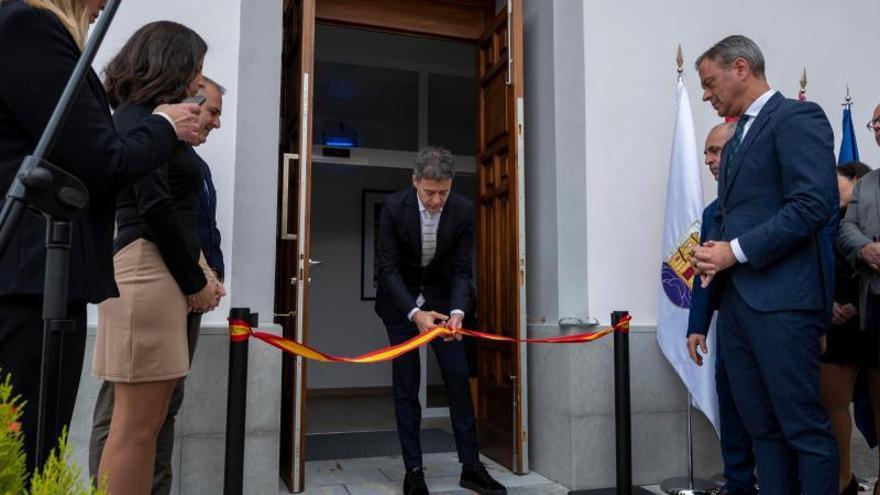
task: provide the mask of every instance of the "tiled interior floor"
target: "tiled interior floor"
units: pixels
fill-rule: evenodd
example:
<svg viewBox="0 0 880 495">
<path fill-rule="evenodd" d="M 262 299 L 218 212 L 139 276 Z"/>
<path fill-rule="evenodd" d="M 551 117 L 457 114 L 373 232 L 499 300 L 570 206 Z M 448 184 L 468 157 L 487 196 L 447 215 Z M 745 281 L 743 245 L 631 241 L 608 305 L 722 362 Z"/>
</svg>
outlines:
<svg viewBox="0 0 880 495">
<path fill-rule="evenodd" d="M 404 474 L 402 459 L 398 456 L 307 462 L 306 467 L 306 495 L 350 495 L 401 494 Z M 392 399 L 389 394 L 345 397 L 310 397 L 307 403 L 307 433 L 390 430 L 396 429 Z M 427 484 L 431 493 L 454 494 L 466 494 L 473 493 L 459 487 L 458 482 L 461 468 L 455 452 L 424 455 Z M 489 459 L 482 459 L 494 477 L 510 488 L 510 495 L 543 494 L 552 495 L 568 493 L 567 489 L 535 473 L 522 476 L 517 476 Z M 426 419 L 422 423 L 423 428 L 439 428 L 451 431 L 448 418 Z M 282 485 L 280 493 L 288 493 Z"/>
<path fill-rule="evenodd" d="M 307 407 L 306 426 L 308 434 L 365 431 L 384 431 L 397 429 L 394 413 L 393 400 L 390 394 L 376 395 L 342 396 L 323 396 L 309 397 L 306 403 Z M 437 428 L 451 431 L 448 418 L 424 418 L 422 422 L 422 428 Z"/>
</svg>

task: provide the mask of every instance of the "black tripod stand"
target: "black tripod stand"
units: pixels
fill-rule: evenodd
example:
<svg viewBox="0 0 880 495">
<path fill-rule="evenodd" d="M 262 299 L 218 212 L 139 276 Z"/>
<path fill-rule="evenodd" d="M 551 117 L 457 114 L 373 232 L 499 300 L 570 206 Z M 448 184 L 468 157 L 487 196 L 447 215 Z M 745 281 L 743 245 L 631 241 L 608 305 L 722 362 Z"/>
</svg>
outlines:
<svg viewBox="0 0 880 495">
<path fill-rule="evenodd" d="M 43 318 L 44 322 L 38 409 L 38 425 L 36 433 L 36 467 L 43 464 L 60 434 L 63 426 L 59 409 L 61 364 L 64 354 L 64 333 L 72 329 L 74 321 L 66 319 L 69 273 L 69 253 L 71 245 L 72 222 L 87 209 L 89 198 L 85 185 L 77 178 L 45 160 L 53 148 L 59 133 L 87 75 L 96 53 L 118 8 L 119 0 L 110 0 L 88 41 L 67 83 L 33 154 L 24 159 L 8 191 L 0 213 L 0 254 L 6 249 L 26 207 L 42 213 L 47 224 L 45 277 L 43 303 Z"/>
</svg>

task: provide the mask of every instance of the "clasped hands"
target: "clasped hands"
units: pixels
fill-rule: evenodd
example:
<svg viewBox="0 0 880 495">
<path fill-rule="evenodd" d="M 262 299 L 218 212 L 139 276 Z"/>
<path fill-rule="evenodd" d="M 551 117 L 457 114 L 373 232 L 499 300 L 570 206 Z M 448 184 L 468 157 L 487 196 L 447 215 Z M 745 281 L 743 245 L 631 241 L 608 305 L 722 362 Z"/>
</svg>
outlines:
<svg viewBox="0 0 880 495">
<path fill-rule="evenodd" d="M 454 340 L 460 341 L 462 338 L 460 331 L 462 327 L 462 316 L 458 313 L 452 314 L 451 317 L 435 311 L 425 311 L 419 310 L 413 316 L 412 320 L 416 325 L 420 333 L 425 333 L 437 327 L 444 327 L 452 331 L 452 335 L 447 335 L 442 338 L 446 342 L 450 342 Z"/>
<path fill-rule="evenodd" d="M 700 245 L 693 248 L 692 253 L 692 263 L 695 268 L 696 272 L 700 277 L 702 287 L 706 288 L 715 276 L 720 272 L 734 265 L 737 261 L 733 251 L 729 242 L 709 240 Z"/>
<path fill-rule="evenodd" d="M 220 299 L 226 295 L 225 289 L 222 283 L 215 278 L 210 278 L 204 287 L 198 292 L 187 297 L 188 308 L 189 312 L 203 313 L 211 311 L 219 305 Z"/>
</svg>

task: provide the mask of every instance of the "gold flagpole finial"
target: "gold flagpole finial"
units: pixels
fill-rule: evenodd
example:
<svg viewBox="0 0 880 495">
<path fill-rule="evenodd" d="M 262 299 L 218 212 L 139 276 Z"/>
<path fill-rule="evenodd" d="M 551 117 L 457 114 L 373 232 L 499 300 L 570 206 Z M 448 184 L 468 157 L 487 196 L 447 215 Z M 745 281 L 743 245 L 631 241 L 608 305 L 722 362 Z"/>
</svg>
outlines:
<svg viewBox="0 0 880 495">
<path fill-rule="evenodd" d="M 682 48 L 679 43 L 677 50 L 676 61 L 678 69 L 677 69 L 679 77 L 683 74 L 684 69 L 683 68 L 684 60 Z"/>
<path fill-rule="evenodd" d="M 802 73 L 802 75 L 799 82 L 800 84 L 800 88 L 801 92 L 805 92 L 806 87 L 808 82 L 807 78 L 807 74 L 804 66 Z"/>
</svg>

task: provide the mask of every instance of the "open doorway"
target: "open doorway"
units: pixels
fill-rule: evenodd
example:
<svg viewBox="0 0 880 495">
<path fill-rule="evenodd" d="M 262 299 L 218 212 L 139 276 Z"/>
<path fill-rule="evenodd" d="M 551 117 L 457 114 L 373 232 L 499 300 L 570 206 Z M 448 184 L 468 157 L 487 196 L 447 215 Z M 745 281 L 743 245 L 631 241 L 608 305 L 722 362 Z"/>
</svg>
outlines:
<svg viewBox="0 0 880 495">
<path fill-rule="evenodd" d="M 453 190 L 476 201 L 475 154 L 475 52 L 471 44 L 317 24 L 315 34 L 314 93 L 311 212 L 311 258 L 321 262 L 313 268 L 308 307 L 309 338 L 311 345 L 349 356 L 389 345 L 385 327 L 373 310 L 375 290 L 377 227 L 384 194 L 411 187 L 412 168 L 417 151 L 428 144 L 446 147 L 455 155 L 457 172 Z M 306 407 L 306 461 L 394 455 L 399 454 L 393 403 L 391 364 L 358 365 L 310 363 Z M 434 352 L 421 350 L 422 371 L 423 449 L 426 453 L 455 452 L 443 382 Z M 473 379 L 477 379 L 474 349 L 471 355 Z"/>
<path fill-rule="evenodd" d="M 356 234 L 366 232 L 364 214 L 371 211 L 364 185 L 380 169 L 398 169 L 399 178 L 368 187 L 381 191 L 407 187 L 416 150 L 428 143 L 446 146 L 456 155 L 458 193 L 471 165 L 476 209 L 476 263 L 477 321 L 470 323 L 481 331 L 509 337 L 525 337 L 525 261 L 523 143 L 522 33 L 521 0 L 436 0 L 285 0 L 279 180 L 279 234 L 276 256 L 275 318 L 288 338 L 342 353 L 364 351 L 361 347 L 348 351 L 336 340 L 324 346 L 309 325 L 320 306 L 309 303 L 327 265 L 312 249 L 313 231 L 318 232 L 317 206 L 322 187 L 338 195 L 344 177 L 359 189 L 345 193 L 362 225 L 348 242 L 362 253 L 350 255 L 362 265 L 362 274 L 370 265 L 359 258 L 372 252 Z M 477 426 L 481 452 L 517 473 L 528 472 L 526 346 L 481 340 L 474 353 Z M 281 476 L 294 493 L 305 487 L 306 434 L 313 432 L 309 410 L 311 399 L 340 392 L 350 400 L 360 400 L 337 381 L 318 391 L 315 365 L 285 355 L 282 370 Z M 338 76 L 360 74 L 367 96 L 359 117 L 347 114 L 343 105 L 321 117 L 316 114 L 317 93 L 324 85 L 316 71 Z M 461 73 L 448 73 L 450 61 L 431 51 L 430 46 L 455 46 L 469 53 L 470 65 Z M 351 39 L 337 49 L 338 58 L 320 53 L 323 44 L 332 48 L 333 33 L 355 36 L 381 35 L 377 46 Z M 423 359 L 422 402 L 430 418 L 434 399 L 428 353 Z M 415 68 L 402 64 L 401 46 L 413 41 L 431 42 L 420 50 Z M 381 109 L 369 104 L 413 94 L 413 72 L 417 72 L 415 87 L 417 111 L 396 103 Z M 349 83 L 328 83 L 328 93 L 356 93 Z M 373 314 L 371 301 L 359 307 L 380 330 L 382 325 Z M 356 276 L 358 293 L 369 290 L 369 275 Z M 347 329 L 358 328 L 363 323 L 350 317 L 344 320 Z M 381 330 L 372 334 L 379 346 L 387 342 Z M 314 182 L 322 173 L 331 177 L 329 184 Z M 473 115 L 473 128 L 462 127 L 467 115 Z M 347 405 L 325 401 L 332 410 Z M 331 202 L 329 213 L 344 209 Z M 324 109 L 340 103 L 325 99 Z M 463 87 L 469 76 L 473 90 Z M 382 394 L 381 382 L 372 392 Z M 448 414 L 440 406 L 437 415 Z M 330 375 L 342 374 L 334 367 Z M 331 308 L 330 314 L 345 314 Z M 347 142 L 358 146 L 338 146 Z"/>
</svg>

